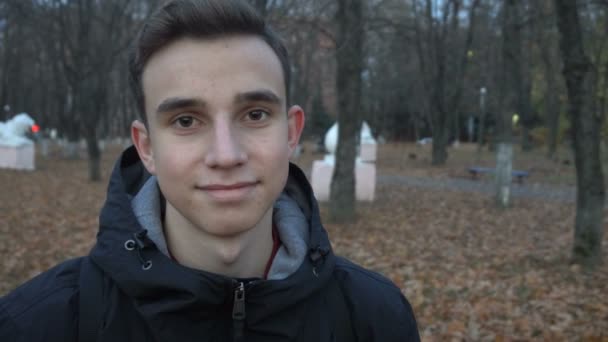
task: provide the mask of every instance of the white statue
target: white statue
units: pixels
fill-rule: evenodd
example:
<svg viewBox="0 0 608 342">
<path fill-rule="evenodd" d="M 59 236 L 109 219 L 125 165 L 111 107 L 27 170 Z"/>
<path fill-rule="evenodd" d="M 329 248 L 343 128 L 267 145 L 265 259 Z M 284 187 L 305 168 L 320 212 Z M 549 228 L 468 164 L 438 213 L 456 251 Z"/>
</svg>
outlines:
<svg viewBox="0 0 608 342">
<path fill-rule="evenodd" d="M 360 133 L 360 138 L 357 144 L 358 155 L 356 159 L 355 168 L 355 195 L 358 201 L 373 201 L 375 195 L 376 173 L 376 141 L 373 137 L 369 125 L 363 121 Z M 335 156 L 337 145 L 339 129 L 336 122 L 326 133 L 324 141 L 328 154 L 325 155 L 323 160 L 314 160 L 311 174 L 313 191 L 318 200 L 323 201 L 329 200 L 330 190 L 335 162 Z"/>
<path fill-rule="evenodd" d="M 15 147 L 25 145 L 31 145 L 34 143 L 25 137 L 25 135 L 35 123 L 33 119 L 27 113 L 19 113 L 11 119 L 5 122 L 0 122 L 0 145 Z"/>
<path fill-rule="evenodd" d="M 334 155 L 336 152 L 339 130 L 337 121 L 328 131 L 325 136 L 324 143 L 327 150 L 330 154 Z M 376 144 L 376 142 L 372 135 L 371 130 L 367 122 L 363 121 L 360 135 L 360 139 L 359 144 Z"/>
</svg>

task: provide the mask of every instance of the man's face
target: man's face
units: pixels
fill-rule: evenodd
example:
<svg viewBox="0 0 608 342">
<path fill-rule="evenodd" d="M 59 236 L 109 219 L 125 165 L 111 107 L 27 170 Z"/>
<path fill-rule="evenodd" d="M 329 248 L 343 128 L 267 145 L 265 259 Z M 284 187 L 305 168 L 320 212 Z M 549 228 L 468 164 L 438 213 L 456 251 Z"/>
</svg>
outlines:
<svg viewBox="0 0 608 342">
<path fill-rule="evenodd" d="M 289 158 L 297 145 L 304 121 L 304 113 L 296 105 L 286 112 L 284 79 L 279 59 L 263 40 L 252 36 L 234 36 L 209 40 L 182 39 L 172 43 L 152 56 L 144 69 L 142 80 L 148 124 L 147 128 L 137 121 L 132 128 L 133 140 L 148 171 L 157 176 L 160 188 L 167 201 L 167 211 L 173 210 L 179 217 L 179 221 L 216 236 L 230 236 L 249 230 L 271 211 L 273 204 L 284 187 L 288 174 Z"/>
</svg>

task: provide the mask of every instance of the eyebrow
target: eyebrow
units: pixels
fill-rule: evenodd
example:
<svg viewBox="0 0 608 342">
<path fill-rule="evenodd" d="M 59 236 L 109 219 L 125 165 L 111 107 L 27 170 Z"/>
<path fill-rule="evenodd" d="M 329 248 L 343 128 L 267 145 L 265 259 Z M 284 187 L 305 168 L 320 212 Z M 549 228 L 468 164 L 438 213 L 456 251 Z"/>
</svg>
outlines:
<svg viewBox="0 0 608 342">
<path fill-rule="evenodd" d="M 235 103 L 252 102 L 265 102 L 273 104 L 280 105 L 282 102 L 278 95 L 271 91 L 266 89 L 261 89 L 240 93 L 235 96 Z"/>
<path fill-rule="evenodd" d="M 163 113 L 170 112 L 175 110 L 180 109 L 191 107 L 206 107 L 206 103 L 203 99 L 199 98 L 189 98 L 171 97 L 173 98 L 168 98 L 163 101 L 157 108 L 157 113 Z"/>
<path fill-rule="evenodd" d="M 165 113 L 174 111 L 179 109 L 196 107 L 205 108 L 207 105 L 206 101 L 198 97 L 189 98 L 177 97 L 171 97 L 162 101 L 157 108 L 156 113 Z M 235 103 L 254 102 L 265 102 L 278 105 L 281 105 L 281 100 L 278 95 L 271 91 L 266 89 L 260 89 L 258 90 L 249 91 L 237 94 L 234 99 Z"/>
</svg>

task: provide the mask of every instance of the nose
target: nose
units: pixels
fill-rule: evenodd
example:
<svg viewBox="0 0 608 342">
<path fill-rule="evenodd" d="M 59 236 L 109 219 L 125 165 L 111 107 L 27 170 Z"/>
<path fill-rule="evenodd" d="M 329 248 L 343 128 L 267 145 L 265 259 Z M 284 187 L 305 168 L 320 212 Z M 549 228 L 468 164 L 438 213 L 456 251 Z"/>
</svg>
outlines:
<svg viewBox="0 0 608 342">
<path fill-rule="evenodd" d="M 214 123 L 213 131 L 212 131 L 209 143 L 209 148 L 205 157 L 205 162 L 208 167 L 217 168 L 229 168 L 241 165 L 247 161 L 247 155 L 241 143 L 241 138 L 237 129 L 232 127 L 231 123 L 222 120 Z"/>
</svg>

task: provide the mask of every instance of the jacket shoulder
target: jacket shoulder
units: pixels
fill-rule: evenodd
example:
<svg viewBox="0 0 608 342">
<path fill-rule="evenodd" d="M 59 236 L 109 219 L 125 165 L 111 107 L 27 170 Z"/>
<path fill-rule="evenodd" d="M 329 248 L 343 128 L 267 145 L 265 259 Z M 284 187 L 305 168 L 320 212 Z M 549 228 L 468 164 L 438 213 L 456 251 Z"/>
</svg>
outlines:
<svg viewBox="0 0 608 342">
<path fill-rule="evenodd" d="M 81 258 L 66 261 L 40 274 L 17 288 L 0 299 L 0 341 L 74 341 L 77 333 L 78 315 L 78 289 Z"/>
<path fill-rule="evenodd" d="M 416 322 L 412 307 L 399 288 L 387 278 L 375 272 L 366 269 L 342 257 L 337 257 L 335 274 L 342 287 L 351 314 L 351 318 L 359 341 L 420 341 Z"/>
</svg>

